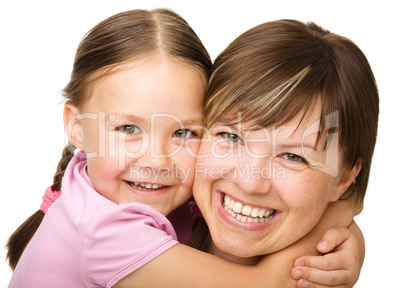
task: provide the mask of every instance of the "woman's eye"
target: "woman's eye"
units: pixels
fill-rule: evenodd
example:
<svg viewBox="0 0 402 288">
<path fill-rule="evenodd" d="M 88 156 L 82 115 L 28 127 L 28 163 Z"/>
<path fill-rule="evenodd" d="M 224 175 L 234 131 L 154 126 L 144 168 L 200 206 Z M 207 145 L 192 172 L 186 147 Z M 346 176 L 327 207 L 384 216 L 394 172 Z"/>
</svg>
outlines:
<svg viewBox="0 0 402 288">
<path fill-rule="evenodd" d="M 132 125 L 123 125 L 116 128 L 119 129 L 117 130 L 126 134 L 136 134 L 141 132 L 138 126 Z"/>
<path fill-rule="evenodd" d="M 188 129 L 180 129 L 178 130 L 173 133 L 173 137 L 182 138 L 189 138 L 194 135 L 194 132 Z"/>
<path fill-rule="evenodd" d="M 295 154 L 289 153 L 285 153 L 284 155 L 283 153 L 283 158 L 284 158 L 290 161 L 295 162 L 299 162 L 306 163 L 306 161 L 302 157 Z"/>
<path fill-rule="evenodd" d="M 220 133 L 221 136 L 225 138 L 230 142 L 237 143 L 241 142 L 241 138 L 237 134 L 225 132 Z"/>
</svg>

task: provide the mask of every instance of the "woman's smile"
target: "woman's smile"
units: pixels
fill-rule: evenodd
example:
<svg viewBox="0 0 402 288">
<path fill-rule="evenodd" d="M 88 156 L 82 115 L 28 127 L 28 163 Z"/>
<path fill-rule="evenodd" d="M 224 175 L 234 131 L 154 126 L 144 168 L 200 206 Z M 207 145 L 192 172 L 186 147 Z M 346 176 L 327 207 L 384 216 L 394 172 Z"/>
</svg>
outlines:
<svg viewBox="0 0 402 288">
<path fill-rule="evenodd" d="M 245 204 L 234 199 L 233 196 L 229 196 L 228 194 L 221 193 L 223 200 L 222 204 L 225 211 L 235 219 L 244 223 L 264 223 L 274 218 L 276 211 L 275 209 L 265 208 L 260 208 L 247 204 Z"/>
</svg>

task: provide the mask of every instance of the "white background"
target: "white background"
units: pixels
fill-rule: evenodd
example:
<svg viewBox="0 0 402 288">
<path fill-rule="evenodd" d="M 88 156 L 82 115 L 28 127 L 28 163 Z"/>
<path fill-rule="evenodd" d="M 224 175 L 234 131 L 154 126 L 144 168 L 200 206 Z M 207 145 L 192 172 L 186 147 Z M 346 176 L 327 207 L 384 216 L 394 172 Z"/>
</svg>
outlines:
<svg viewBox="0 0 402 288">
<path fill-rule="evenodd" d="M 1 62 L 0 93 L 1 97 L 0 112 L 0 150 L 2 154 L 0 162 L 0 224 L 0 287 L 6 287 L 12 273 L 6 263 L 4 246 L 8 237 L 25 219 L 39 208 L 44 190 L 52 183 L 52 177 L 66 140 L 63 130 L 61 97 L 59 92 L 68 82 L 76 47 L 86 32 L 97 23 L 115 13 L 131 9 L 166 7 L 173 9 L 185 18 L 197 33 L 214 59 L 232 40 L 246 30 L 260 23 L 285 18 L 297 19 L 303 21 L 313 21 L 327 29 L 352 39 L 363 51 L 370 62 L 378 83 L 381 102 L 381 109 L 378 139 L 364 211 L 356 220 L 364 233 L 366 241 L 366 258 L 357 287 L 402 287 L 399 283 L 402 256 L 401 215 L 402 190 L 400 185 L 401 173 L 401 160 L 399 156 L 402 141 L 400 123 L 401 109 L 401 49 L 402 24 L 397 1 L 274 1 L 182 1 L 14 1 L 0 4 L 0 52 Z"/>
</svg>

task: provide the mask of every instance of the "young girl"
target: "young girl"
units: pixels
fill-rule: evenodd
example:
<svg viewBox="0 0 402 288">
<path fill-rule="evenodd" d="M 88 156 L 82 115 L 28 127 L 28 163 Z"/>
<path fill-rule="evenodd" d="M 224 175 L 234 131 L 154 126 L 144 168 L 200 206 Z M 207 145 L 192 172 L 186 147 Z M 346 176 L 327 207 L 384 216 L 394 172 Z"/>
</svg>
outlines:
<svg viewBox="0 0 402 288">
<path fill-rule="evenodd" d="M 183 19 L 171 11 L 159 9 L 151 11 L 135 10 L 115 15 L 97 25 L 85 37 L 78 48 L 70 83 L 63 91 L 67 100 L 64 111 L 64 122 L 69 141 L 63 152 L 53 183 L 44 199 L 55 198 L 63 191 L 49 209 L 46 205 L 11 237 L 8 245 L 10 264 L 15 270 L 9 287 L 124 287 L 128 286 L 149 287 L 149 281 L 156 272 L 164 287 L 237 287 L 247 285 L 253 287 L 269 287 L 269 273 L 262 267 L 244 267 L 177 243 L 186 243 L 191 232 L 190 213 L 186 202 L 191 195 L 195 160 L 202 131 L 203 98 L 211 64 L 209 56 L 199 39 Z M 82 151 L 74 154 L 75 147 Z M 170 214 L 171 222 L 165 217 Z"/>
</svg>

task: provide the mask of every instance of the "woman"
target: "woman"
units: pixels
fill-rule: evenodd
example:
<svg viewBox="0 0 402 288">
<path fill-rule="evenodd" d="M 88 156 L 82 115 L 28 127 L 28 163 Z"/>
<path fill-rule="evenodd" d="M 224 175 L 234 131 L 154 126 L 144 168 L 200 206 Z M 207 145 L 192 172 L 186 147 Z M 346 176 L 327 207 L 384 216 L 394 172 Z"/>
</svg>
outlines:
<svg viewBox="0 0 402 288">
<path fill-rule="evenodd" d="M 371 161 L 376 140 L 379 105 L 378 92 L 373 74 L 365 56 L 355 44 L 346 38 L 331 33 L 312 23 L 306 24 L 291 20 L 281 20 L 260 25 L 249 30 L 235 40 L 219 55 L 214 64 L 207 94 L 205 120 L 208 131 L 205 135 L 200 149 L 197 169 L 198 173 L 194 189 L 194 197 L 208 225 L 212 240 L 204 249 L 228 259 L 243 263 L 257 263 L 263 255 L 278 252 L 263 260 L 271 261 L 272 272 L 283 274 L 284 280 L 278 283 L 279 287 L 294 287 L 295 283 L 288 274 L 286 267 L 292 267 L 292 259 L 308 254 L 302 244 L 319 238 L 324 226 L 339 225 L 348 226 L 354 214 L 361 211 L 369 176 Z"/>
</svg>

